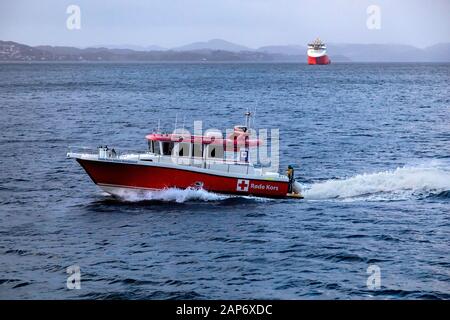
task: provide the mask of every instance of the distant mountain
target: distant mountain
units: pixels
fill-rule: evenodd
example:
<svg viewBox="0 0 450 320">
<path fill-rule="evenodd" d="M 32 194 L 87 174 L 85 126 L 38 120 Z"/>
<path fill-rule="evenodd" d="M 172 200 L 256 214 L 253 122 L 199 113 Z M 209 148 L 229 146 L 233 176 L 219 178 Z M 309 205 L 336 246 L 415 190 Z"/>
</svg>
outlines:
<svg viewBox="0 0 450 320">
<path fill-rule="evenodd" d="M 155 45 L 142 46 L 127 44 L 123 44 L 121 45 L 104 45 L 92 46 L 94 47 L 98 47 L 110 49 L 125 49 L 137 51 L 164 51 L 168 49 L 161 46 Z"/>
<path fill-rule="evenodd" d="M 119 48 L 115 49 L 103 47 L 90 47 L 82 49 L 81 48 L 62 46 L 37 46 L 33 48 L 42 50 L 53 54 L 57 56 L 82 56 L 87 54 L 91 55 L 100 54 L 128 54 L 136 52 L 140 52 L 135 50 L 127 49 L 121 49 Z"/>
<path fill-rule="evenodd" d="M 33 47 L 33 48 L 40 50 L 44 52 L 52 53 L 54 55 L 66 55 L 79 54 L 83 52 L 83 49 L 75 48 L 76 47 L 61 46 L 57 46 L 42 45 Z"/>
<path fill-rule="evenodd" d="M 331 43 L 327 45 L 330 55 L 342 55 L 350 59 L 355 62 L 450 62 L 450 43 L 439 44 L 423 49 L 408 45 L 394 44 L 335 44 Z"/>
<path fill-rule="evenodd" d="M 329 55 L 342 55 L 356 62 L 407 62 L 426 61 L 426 55 L 424 50 L 408 45 L 386 44 L 335 44 L 331 43 L 327 45 Z"/>
<path fill-rule="evenodd" d="M 264 46 L 257 49 L 257 51 L 270 53 L 273 54 L 295 55 L 305 55 L 307 48 L 306 46 L 294 45 L 273 45 L 271 46 Z"/>
<path fill-rule="evenodd" d="M 170 50 L 179 51 L 186 51 L 207 50 L 217 50 L 233 52 L 250 51 L 254 51 L 251 48 L 240 45 L 220 39 L 214 39 L 204 42 L 197 42 L 178 47 L 173 48 Z"/>
<path fill-rule="evenodd" d="M 34 60 L 32 61 L 47 60 L 51 60 L 55 58 L 53 54 L 42 50 L 25 45 L 10 41 L 0 41 L 0 61 L 4 61 L 8 60 L 15 61 L 27 61 Z"/>
<path fill-rule="evenodd" d="M 430 46 L 424 49 L 427 58 L 431 61 L 449 61 L 450 53 L 450 43 L 442 43 L 431 46 Z"/>
<path fill-rule="evenodd" d="M 206 42 L 200 42 L 168 50 L 155 50 L 161 48 L 152 46 L 146 47 L 150 50 L 135 50 L 121 46 L 80 48 L 64 46 L 49 46 L 45 45 L 33 47 L 10 41 L 0 41 L 0 61 L 156 61 L 192 61 L 205 62 L 209 61 L 216 62 L 236 61 L 249 62 L 289 62 L 306 63 L 306 47 L 297 45 L 266 46 L 257 49 L 253 49 L 222 40 L 216 39 Z M 438 44 L 422 49 L 407 45 L 387 44 L 335 44 L 331 43 L 326 46 L 332 62 L 450 62 L 450 43 Z"/>
<path fill-rule="evenodd" d="M 83 49 L 71 47 L 55 46 L 41 46 L 33 47 L 9 41 L 0 41 L 0 61 L 156 61 L 168 61 L 221 62 L 232 61 L 253 62 L 276 61 L 275 56 L 260 52 L 235 52 L 219 50 L 185 51 L 175 51 L 171 50 L 163 51 L 136 51 L 128 49 L 88 48 Z"/>
<path fill-rule="evenodd" d="M 164 51 L 168 49 L 166 48 L 161 46 L 155 45 L 150 45 L 145 47 L 145 49 L 148 51 Z"/>
</svg>

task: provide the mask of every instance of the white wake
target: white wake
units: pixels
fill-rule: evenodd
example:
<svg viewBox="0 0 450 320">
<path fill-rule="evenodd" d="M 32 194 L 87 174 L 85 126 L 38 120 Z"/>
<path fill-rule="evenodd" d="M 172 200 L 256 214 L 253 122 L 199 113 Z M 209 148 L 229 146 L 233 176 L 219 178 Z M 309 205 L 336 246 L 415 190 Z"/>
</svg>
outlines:
<svg viewBox="0 0 450 320">
<path fill-rule="evenodd" d="M 172 188 L 168 189 L 155 191 L 149 191 L 129 189 L 123 189 L 115 192 L 115 196 L 121 200 L 129 202 L 152 201 L 162 201 L 182 203 L 188 201 L 215 201 L 222 200 L 227 198 L 227 196 L 214 193 L 206 191 L 202 189 L 181 189 Z"/>
<path fill-rule="evenodd" d="M 115 189 L 114 196 L 119 199 L 126 202 L 155 201 L 173 202 L 182 203 L 189 201 L 201 201 L 205 202 L 212 201 L 219 201 L 232 198 L 248 199 L 254 201 L 260 202 L 271 201 L 271 199 L 252 196 L 230 195 L 226 195 L 209 192 L 203 189 L 195 189 L 191 188 L 185 189 L 181 189 L 173 188 L 155 191 L 150 191 L 134 189 L 127 189 Z M 104 195 L 109 196 L 109 193 L 105 192 Z"/>
<path fill-rule="evenodd" d="M 391 170 L 373 173 L 367 173 L 361 174 L 348 178 L 336 180 L 330 180 L 302 186 L 303 192 L 305 199 L 350 199 L 352 198 L 374 200 L 393 200 L 408 199 L 415 195 L 423 195 L 450 190 L 450 167 L 438 161 L 433 161 L 429 163 L 413 166 L 406 166 Z"/>
</svg>

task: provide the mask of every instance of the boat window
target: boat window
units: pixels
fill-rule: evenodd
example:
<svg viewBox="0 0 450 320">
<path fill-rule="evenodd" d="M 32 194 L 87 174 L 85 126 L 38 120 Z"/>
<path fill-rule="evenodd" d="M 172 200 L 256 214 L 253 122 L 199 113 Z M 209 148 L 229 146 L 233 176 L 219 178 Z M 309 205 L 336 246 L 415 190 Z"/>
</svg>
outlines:
<svg viewBox="0 0 450 320">
<path fill-rule="evenodd" d="M 152 153 L 153 151 L 153 142 L 152 140 L 148 140 L 148 151 Z"/>
<path fill-rule="evenodd" d="M 173 146 L 174 148 L 174 143 L 172 142 L 164 142 L 162 143 L 163 147 L 162 154 L 165 155 L 170 155 L 172 154 Z"/>
<path fill-rule="evenodd" d="M 222 159 L 224 155 L 224 151 L 222 146 L 210 146 L 209 148 L 208 157 L 211 158 L 218 158 Z"/>
<path fill-rule="evenodd" d="M 177 144 L 178 150 L 178 156 L 183 157 L 183 156 L 188 157 L 190 155 L 190 151 L 191 145 L 190 143 L 179 143 Z"/>
<path fill-rule="evenodd" d="M 160 142 L 158 141 L 152 141 L 153 143 L 153 150 L 155 151 L 152 151 L 156 154 L 160 154 Z"/>
</svg>

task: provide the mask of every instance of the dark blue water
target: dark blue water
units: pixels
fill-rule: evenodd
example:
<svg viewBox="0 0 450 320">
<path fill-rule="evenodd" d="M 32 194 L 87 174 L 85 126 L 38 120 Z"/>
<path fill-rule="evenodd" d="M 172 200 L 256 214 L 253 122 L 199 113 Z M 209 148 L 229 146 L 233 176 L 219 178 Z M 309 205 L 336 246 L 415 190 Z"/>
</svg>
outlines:
<svg viewBox="0 0 450 320">
<path fill-rule="evenodd" d="M 73 298 L 120 298 L 131 299 L 204 298 L 319 299 L 450 298 L 450 64 L 336 64 L 328 66 L 311 66 L 292 64 L 87 64 L 0 64 L 0 212 L 0 298 L 36 299 Z M 256 124 L 260 128 L 280 128 L 282 170 L 290 163 L 295 165 L 297 178 L 304 187 L 306 197 L 304 201 L 222 197 L 202 192 L 170 191 L 151 200 L 138 202 L 113 200 L 94 185 L 78 164 L 65 158 L 68 145 L 96 146 L 102 144 L 122 148 L 145 149 L 144 136 L 157 126 L 157 121 L 172 131 L 176 113 L 180 121 L 184 113 L 187 128 L 196 120 L 204 120 L 204 127 L 227 128 L 242 122 L 244 110 L 257 108 Z M 66 289 L 66 267 L 77 264 L 81 269 L 81 290 Z M 373 290 L 366 285 L 369 265 L 377 265 L 381 271 L 381 288 Z"/>
</svg>

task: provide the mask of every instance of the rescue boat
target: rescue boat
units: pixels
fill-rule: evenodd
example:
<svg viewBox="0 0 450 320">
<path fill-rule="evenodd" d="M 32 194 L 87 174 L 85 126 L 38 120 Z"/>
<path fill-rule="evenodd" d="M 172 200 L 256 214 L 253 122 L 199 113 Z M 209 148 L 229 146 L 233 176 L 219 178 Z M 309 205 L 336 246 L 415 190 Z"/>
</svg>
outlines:
<svg viewBox="0 0 450 320">
<path fill-rule="evenodd" d="M 259 139 L 252 139 L 249 134 L 249 121 L 250 113 L 246 112 L 246 125 L 235 126 L 232 134 L 224 138 L 213 135 L 192 135 L 184 133 L 166 133 L 154 132 L 146 136 L 148 143 L 148 149 L 143 152 L 118 152 L 113 148 L 102 146 L 94 149 L 75 147 L 70 148 L 67 157 L 75 159 L 87 173 L 93 182 L 106 192 L 115 197 L 122 197 L 127 191 L 155 191 L 173 188 L 180 189 L 203 189 L 209 192 L 223 194 L 278 198 L 303 198 L 295 181 L 293 167 L 289 167 L 286 175 L 271 171 L 268 167 L 262 166 L 249 159 L 249 152 L 251 148 L 258 148 L 263 142 Z"/>
</svg>

